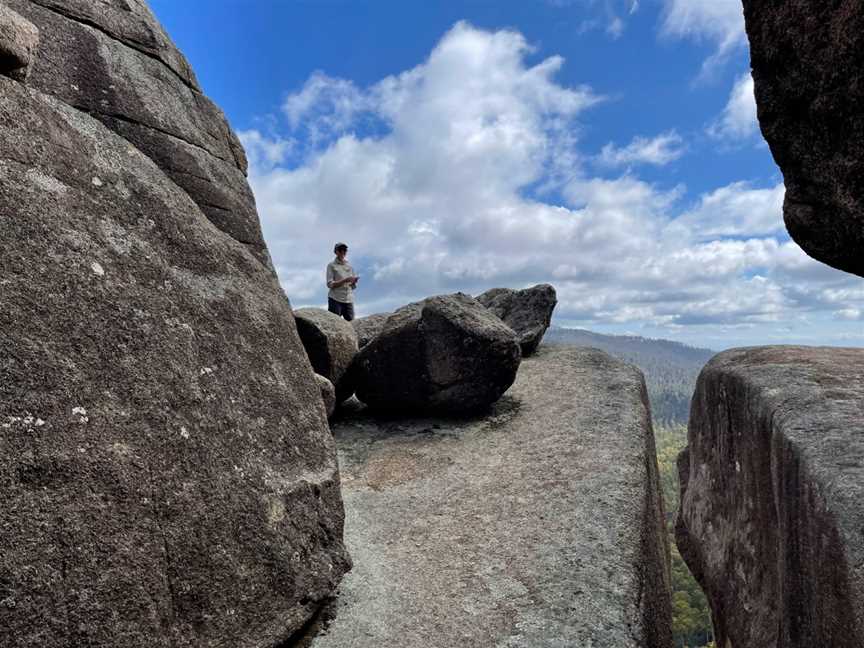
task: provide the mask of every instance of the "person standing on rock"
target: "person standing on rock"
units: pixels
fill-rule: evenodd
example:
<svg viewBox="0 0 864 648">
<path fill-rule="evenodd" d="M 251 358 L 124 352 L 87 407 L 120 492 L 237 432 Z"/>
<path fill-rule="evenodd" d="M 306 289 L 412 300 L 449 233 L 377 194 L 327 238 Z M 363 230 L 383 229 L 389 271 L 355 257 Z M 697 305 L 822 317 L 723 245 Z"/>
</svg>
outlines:
<svg viewBox="0 0 864 648">
<path fill-rule="evenodd" d="M 346 260 L 348 245 L 340 242 L 334 246 L 335 259 L 326 266 L 326 284 L 329 290 L 328 297 L 328 310 L 342 317 L 349 322 L 354 319 L 354 311 L 353 294 L 360 276 L 355 275 L 352 267 Z"/>
</svg>

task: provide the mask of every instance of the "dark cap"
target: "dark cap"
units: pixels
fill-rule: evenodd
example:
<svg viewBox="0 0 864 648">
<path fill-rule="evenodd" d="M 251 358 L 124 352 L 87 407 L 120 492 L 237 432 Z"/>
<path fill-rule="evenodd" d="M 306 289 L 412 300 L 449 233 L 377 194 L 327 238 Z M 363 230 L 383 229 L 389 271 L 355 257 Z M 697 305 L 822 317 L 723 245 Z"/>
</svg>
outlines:
<svg viewBox="0 0 864 648">
<path fill-rule="evenodd" d="M 346 244 L 342 242 L 337 242 L 334 247 L 334 253 L 341 249 L 343 249 L 347 250 L 348 248 L 347 244 Z"/>
</svg>

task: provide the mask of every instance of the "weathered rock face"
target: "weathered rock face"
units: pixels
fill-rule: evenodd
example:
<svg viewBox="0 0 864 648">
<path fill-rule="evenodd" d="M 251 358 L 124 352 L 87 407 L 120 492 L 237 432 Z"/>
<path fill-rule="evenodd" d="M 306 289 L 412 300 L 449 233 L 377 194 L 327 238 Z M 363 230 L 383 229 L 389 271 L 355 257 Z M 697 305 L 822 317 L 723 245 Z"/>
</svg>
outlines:
<svg viewBox="0 0 864 648">
<path fill-rule="evenodd" d="M 336 392 L 334 386 L 327 378 L 316 373 L 315 378 L 319 386 L 328 419 L 334 414 L 336 406 Z"/>
<path fill-rule="evenodd" d="M 342 402 L 354 394 L 354 387 L 348 370 L 358 350 L 357 337 L 352 325 L 341 317 L 321 308 L 302 308 L 294 311 L 297 329 L 315 372 L 327 378 L 335 386 L 337 402 Z"/>
<path fill-rule="evenodd" d="M 789 234 L 812 257 L 843 270 L 864 276 L 864 110 L 864 5 L 858 0 L 839 0 L 830 4 L 801 0 L 743 0 L 760 126 L 774 157 L 783 172 L 786 188 L 784 215 Z"/>
<path fill-rule="evenodd" d="M 383 330 L 385 323 L 392 313 L 379 313 L 356 319 L 351 322 L 357 334 L 359 348 L 363 348 Z"/>
<path fill-rule="evenodd" d="M 466 294 L 457 293 L 428 298 L 397 310 L 387 321 L 382 331 L 358 353 L 351 372 L 359 399 L 378 411 L 460 413 L 482 409 L 498 399 L 514 381 L 521 357 L 515 333 L 478 302 Z"/>
<path fill-rule="evenodd" d="M 595 349 L 543 347 L 536 356 L 523 360 L 513 387 L 484 416 L 467 420 L 411 418 L 383 421 L 361 414 L 341 419 L 332 426 L 339 450 L 346 510 L 346 541 L 354 558 L 354 568 L 343 581 L 332 624 L 310 644 L 315 648 L 415 648 L 463 646 L 475 648 L 573 647 L 618 648 L 668 648 L 672 647 L 668 558 L 653 436 L 643 380 L 638 370 Z"/>
<path fill-rule="evenodd" d="M 0 483 L 0 645 L 7 647 L 269 647 L 293 634 L 332 591 L 349 564 L 342 542 L 343 513 L 335 451 L 313 374 L 298 337 L 290 308 L 273 274 L 241 244 L 213 226 L 190 198 L 143 153 L 95 120 L 52 97 L 0 75 Z M 36 4 L 26 10 L 43 24 L 39 58 L 80 36 L 100 40 L 105 34 L 56 15 L 49 22 Z M 114 62 L 130 68 L 130 78 L 136 74 L 130 58 Z"/>
<path fill-rule="evenodd" d="M 555 288 L 548 284 L 540 284 L 531 288 L 520 290 L 514 290 L 506 288 L 497 288 L 486 291 L 477 297 L 478 301 L 490 310 L 517 333 L 523 357 L 535 352 L 551 322 L 551 316 L 557 302 Z"/>
<path fill-rule="evenodd" d="M 97 2 L 90 0 L 3 0 L 39 28 L 42 41 L 31 67 L 28 84 L 92 115 L 141 150 L 189 194 L 213 224 L 247 246 L 268 267 L 272 266 L 262 236 L 253 197 L 245 178 L 246 161 L 243 149 L 218 107 L 202 94 L 188 63 L 165 34 L 143 0 L 116 0 Z"/>
<path fill-rule="evenodd" d="M 688 448 L 679 459 L 683 497 L 676 532 L 680 552 L 706 592 L 711 605 L 717 645 L 799 648 L 860 646 L 864 622 L 864 419 L 864 349 L 785 347 L 762 347 L 727 351 L 716 356 L 702 371 L 692 403 Z"/>
<path fill-rule="evenodd" d="M 0 4 L 0 75 L 7 76 L 20 81 L 25 81 L 38 45 L 38 29 L 31 23 L 4 5 Z"/>
</svg>

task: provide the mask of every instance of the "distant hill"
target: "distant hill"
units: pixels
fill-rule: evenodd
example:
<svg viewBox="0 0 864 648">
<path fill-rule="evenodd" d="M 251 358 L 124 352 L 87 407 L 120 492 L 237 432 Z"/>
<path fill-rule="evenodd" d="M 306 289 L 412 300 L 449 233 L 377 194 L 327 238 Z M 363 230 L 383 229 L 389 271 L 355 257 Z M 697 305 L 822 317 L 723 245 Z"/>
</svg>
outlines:
<svg viewBox="0 0 864 648">
<path fill-rule="evenodd" d="M 699 372 L 705 364 L 716 352 L 710 349 L 693 347 L 673 341 L 632 336 L 605 335 L 581 329 L 551 327 L 545 334 L 543 342 L 547 344 L 563 344 L 598 348 L 639 367 L 645 376 L 652 408 L 652 414 L 656 424 L 687 424 L 690 401 Z"/>
</svg>

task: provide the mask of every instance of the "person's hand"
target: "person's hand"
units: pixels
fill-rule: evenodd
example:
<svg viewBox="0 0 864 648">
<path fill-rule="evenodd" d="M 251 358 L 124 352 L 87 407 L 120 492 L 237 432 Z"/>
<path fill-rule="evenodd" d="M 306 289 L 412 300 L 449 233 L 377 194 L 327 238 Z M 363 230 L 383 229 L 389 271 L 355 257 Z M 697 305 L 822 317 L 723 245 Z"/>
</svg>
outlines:
<svg viewBox="0 0 864 648">
<path fill-rule="evenodd" d="M 354 276 L 351 281 L 351 284 L 352 288 L 356 288 L 356 286 L 358 282 L 360 277 L 358 276 Z"/>
</svg>

